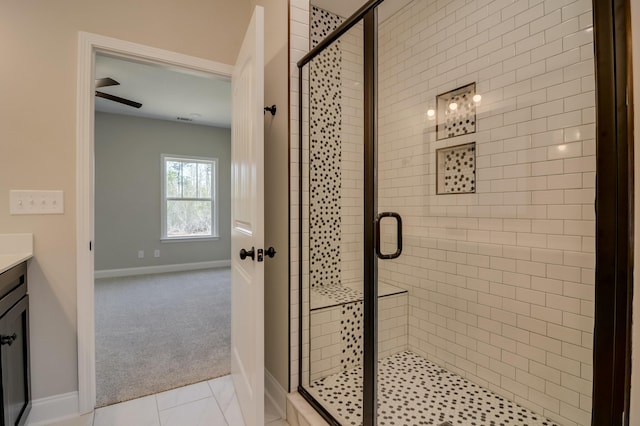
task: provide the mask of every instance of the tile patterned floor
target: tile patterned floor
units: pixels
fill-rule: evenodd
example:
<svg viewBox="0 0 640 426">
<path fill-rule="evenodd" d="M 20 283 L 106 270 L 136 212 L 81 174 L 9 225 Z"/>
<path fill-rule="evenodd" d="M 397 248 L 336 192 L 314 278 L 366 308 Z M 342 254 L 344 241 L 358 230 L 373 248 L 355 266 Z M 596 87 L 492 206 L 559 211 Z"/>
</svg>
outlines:
<svg viewBox="0 0 640 426">
<path fill-rule="evenodd" d="M 498 426 L 558 426 L 551 421 L 472 383 L 461 377 L 438 366 L 411 352 L 400 352 L 379 361 L 378 425 L 439 425 L 443 424 L 473 426 L 487 425 Z M 358 368 L 345 371 L 316 381 L 308 389 L 319 401 L 323 401 L 328 409 L 342 425 L 362 425 L 362 369 Z"/>
<path fill-rule="evenodd" d="M 210 426 L 244 426 L 238 403 L 231 380 L 230 375 L 216 379 L 121 403 L 97 409 L 94 413 L 74 419 L 53 424 L 50 426 Z M 267 398 L 265 402 L 265 426 L 288 426 Z"/>
</svg>

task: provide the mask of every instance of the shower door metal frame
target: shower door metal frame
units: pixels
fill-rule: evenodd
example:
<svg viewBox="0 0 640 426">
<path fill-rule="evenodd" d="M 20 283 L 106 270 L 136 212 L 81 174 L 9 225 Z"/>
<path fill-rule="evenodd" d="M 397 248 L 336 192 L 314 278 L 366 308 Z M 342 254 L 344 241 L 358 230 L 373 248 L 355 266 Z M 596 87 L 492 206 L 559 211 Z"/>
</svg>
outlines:
<svg viewBox="0 0 640 426">
<path fill-rule="evenodd" d="M 299 330 L 303 330 L 302 322 L 303 318 L 302 306 L 303 296 L 302 287 L 303 265 L 302 260 L 303 232 L 303 186 L 302 182 L 303 166 L 302 142 L 303 138 L 303 68 L 314 58 L 359 22 L 363 21 L 364 35 L 363 52 L 364 134 L 364 240 L 363 335 L 363 425 L 376 425 L 377 399 L 376 395 L 377 383 L 376 367 L 377 363 L 377 257 L 375 248 L 377 207 L 376 173 L 377 165 L 376 145 L 377 141 L 377 25 L 377 6 L 385 0 L 370 0 L 297 62 L 299 102 L 298 106 L 299 142 L 299 261 Z M 331 425 L 341 424 L 299 383 L 298 391 Z M 302 377 L 302 332 L 300 332 L 298 349 L 299 361 L 299 377 Z"/>
<path fill-rule="evenodd" d="M 629 424 L 632 277 L 633 261 L 633 107 L 631 96 L 629 0 L 593 0 L 597 130 L 596 147 L 596 246 L 595 321 L 593 359 L 593 390 L 592 425 L 610 424 L 615 425 Z M 303 67 L 360 21 L 364 21 L 364 130 L 365 158 L 364 257 L 363 426 L 376 426 L 377 344 L 377 259 L 375 251 L 375 224 L 377 204 L 376 187 L 377 89 L 377 6 L 385 0 L 370 0 L 298 61 L 299 203 L 299 377 L 302 378 L 302 348 L 303 204 L 303 110 Z M 298 391 L 331 425 L 340 425 L 323 406 L 299 384 Z"/>
<path fill-rule="evenodd" d="M 377 392 L 378 328 L 377 314 L 378 310 L 377 263 L 378 257 L 376 251 L 377 193 L 377 124 L 378 120 L 377 107 L 377 8 L 373 7 L 364 17 L 364 172 L 364 268 L 363 339 L 363 425 L 376 425 L 377 409 Z"/>
<path fill-rule="evenodd" d="M 629 0 L 593 0 L 594 38 L 596 85 L 596 162 L 596 271 L 593 360 L 592 425 L 627 425 L 629 421 L 631 365 L 631 348 L 633 281 L 633 204 L 634 194 L 632 74 L 631 70 L 630 9 Z"/>
</svg>

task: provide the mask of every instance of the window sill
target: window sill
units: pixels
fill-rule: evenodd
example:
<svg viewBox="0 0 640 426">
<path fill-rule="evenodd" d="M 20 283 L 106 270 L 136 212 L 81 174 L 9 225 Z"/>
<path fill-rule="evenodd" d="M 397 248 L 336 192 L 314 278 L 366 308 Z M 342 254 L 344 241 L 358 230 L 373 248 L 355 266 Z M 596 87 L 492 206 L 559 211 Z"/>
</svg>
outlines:
<svg viewBox="0 0 640 426">
<path fill-rule="evenodd" d="M 185 242 L 195 242 L 204 241 L 202 242 L 209 241 L 215 241 L 219 240 L 219 236 L 207 236 L 205 237 L 179 237 L 171 238 L 163 237 L 160 239 L 161 243 Z"/>
</svg>

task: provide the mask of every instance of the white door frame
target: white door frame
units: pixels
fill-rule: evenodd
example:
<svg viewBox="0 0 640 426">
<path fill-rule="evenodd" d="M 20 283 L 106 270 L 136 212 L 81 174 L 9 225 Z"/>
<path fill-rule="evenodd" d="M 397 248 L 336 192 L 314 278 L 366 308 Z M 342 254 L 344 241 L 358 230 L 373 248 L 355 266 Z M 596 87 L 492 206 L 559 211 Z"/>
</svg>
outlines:
<svg viewBox="0 0 640 426">
<path fill-rule="evenodd" d="M 76 255 L 77 311 L 78 375 L 78 405 L 80 413 L 85 414 L 94 410 L 96 399 L 95 352 L 94 292 L 94 262 L 93 251 L 89 249 L 94 237 L 94 129 L 95 53 L 99 52 L 122 57 L 178 67 L 231 79 L 233 66 L 152 47 L 91 33 L 78 32 L 77 118 L 76 139 Z"/>
</svg>

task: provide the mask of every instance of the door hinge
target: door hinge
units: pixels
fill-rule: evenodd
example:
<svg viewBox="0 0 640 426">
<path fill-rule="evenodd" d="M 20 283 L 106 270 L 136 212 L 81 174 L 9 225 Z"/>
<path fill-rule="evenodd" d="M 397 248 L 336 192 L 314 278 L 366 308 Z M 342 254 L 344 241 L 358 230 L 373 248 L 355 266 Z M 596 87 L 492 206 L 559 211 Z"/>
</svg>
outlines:
<svg viewBox="0 0 640 426">
<path fill-rule="evenodd" d="M 92 251 L 92 241 L 90 241 L 89 244 L 89 250 Z"/>
<path fill-rule="evenodd" d="M 625 89 L 625 104 L 628 108 L 629 104 L 629 86 L 626 86 Z"/>
</svg>

